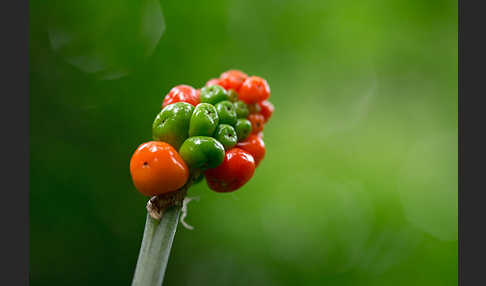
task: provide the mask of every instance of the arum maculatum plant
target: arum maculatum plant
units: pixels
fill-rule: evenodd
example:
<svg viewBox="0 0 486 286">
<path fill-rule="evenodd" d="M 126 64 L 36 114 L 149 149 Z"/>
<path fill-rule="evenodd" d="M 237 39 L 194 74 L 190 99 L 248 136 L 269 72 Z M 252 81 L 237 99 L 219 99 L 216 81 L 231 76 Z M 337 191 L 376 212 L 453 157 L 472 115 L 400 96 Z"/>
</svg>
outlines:
<svg viewBox="0 0 486 286">
<path fill-rule="evenodd" d="M 147 216 L 143 238 L 132 285 L 162 285 L 171 247 L 179 220 L 183 223 L 185 205 L 188 201 L 187 193 L 191 185 L 205 181 L 211 190 L 221 193 L 237 191 L 253 177 L 256 168 L 265 156 L 265 149 L 262 130 L 274 111 L 273 105 L 268 101 L 270 89 L 265 79 L 255 76 L 250 76 L 238 70 L 229 70 L 217 78 L 209 80 L 203 88 L 197 89 L 187 85 L 173 87 L 163 100 L 161 112 L 156 116 L 152 126 L 153 141 L 141 144 L 132 156 L 130 163 L 130 171 L 134 185 L 141 194 L 151 197 L 147 204 Z"/>
</svg>

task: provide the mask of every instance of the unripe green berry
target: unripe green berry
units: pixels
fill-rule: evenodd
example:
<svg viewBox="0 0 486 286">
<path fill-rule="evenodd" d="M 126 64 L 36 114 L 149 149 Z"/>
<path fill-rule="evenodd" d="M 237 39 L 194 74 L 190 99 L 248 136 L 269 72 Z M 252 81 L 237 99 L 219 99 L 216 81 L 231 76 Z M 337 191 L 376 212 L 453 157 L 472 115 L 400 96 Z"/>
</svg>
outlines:
<svg viewBox="0 0 486 286">
<path fill-rule="evenodd" d="M 247 105 L 242 101 L 238 101 L 233 103 L 235 107 L 235 110 L 237 114 L 237 118 L 245 118 L 249 115 L 249 111 Z"/>
<path fill-rule="evenodd" d="M 230 125 L 224 124 L 219 124 L 217 128 L 214 136 L 224 147 L 226 151 L 234 146 L 235 146 L 238 140 L 237 134 L 234 128 Z"/>
<path fill-rule="evenodd" d="M 186 163 L 191 169 L 201 169 L 214 168 L 218 166 L 223 162 L 225 154 L 225 150 L 223 145 L 217 140 L 211 137 L 203 136 L 194 136 L 186 139 L 180 148 L 179 153 Z"/>
<path fill-rule="evenodd" d="M 225 89 L 222 87 L 218 85 L 212 85 L 210 86 L 206 86 L 201 89 L 200 94 L 200 102 L 203 103 L 207 103 L 215 105 L 219 102 L 224 101 L 229 99 L 229 97 Z"/>
<path fill-rule="evenodd" d="M 152 126 L 152 133 L 154 140 L 166 142 L 176 148 L 177 150 L 188 136 L 188 132 L 190 121 L 194 108 L 191 104 L 184 102 L 178 102 L 166 106 L 162 110 L 156 117 Z"/>
<path fill-rule="evenodd" d="M 191 117 L 189 129 L 189 137 L 196 136 L 212 136 L 217 127 L 219 122 L 219 118 L 215 107 L 208 103 L 201 103 L 196 106 Z"/>
<path fill-rule="evenodd" d="M 251 133 L 252 129 L 251 123 L 249 120 L 245 119 L 238 119 L 235 125 L 235 129 L 238 139 L 238 141 L 242 141 L 246 139 Z"/>
<path fill-rule="evenodd" d="M 237 116 L 236 112 L 235 107 L 230 101 L 224 101 L 217 103 L 215 106 L 218 113 L 219 120 L 219 124 L 226 124 L 233 125 L 235 124 L 237 120 Z"/>
</svg>

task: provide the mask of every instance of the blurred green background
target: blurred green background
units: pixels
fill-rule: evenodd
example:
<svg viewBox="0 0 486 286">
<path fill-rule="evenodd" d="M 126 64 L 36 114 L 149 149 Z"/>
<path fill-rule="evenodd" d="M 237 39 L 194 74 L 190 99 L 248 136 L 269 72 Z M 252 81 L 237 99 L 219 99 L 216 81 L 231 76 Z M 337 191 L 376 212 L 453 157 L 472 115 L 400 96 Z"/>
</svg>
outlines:
<svg viewBox="0 0 486 286">
<path fill-rule="evenodd" d="M 167 270 L 166 285 L 457 285 L 457 2 L 412 0 L 248 1 L 113 1 L 30 1 L 30 285 L 130 285 L 144 228 L 146 199 L 133 188 L 129 172 L 129 159 L 138 145 L 151 139 L 151 124 L 160 107 L 164 95 L 176 84 L 188 84 L 198 87 L 232 67 L 267 78 L 272 90 L 271 100 L 277 108 L 265 131 L 266 157 L 248 185 L 232 194 L 215 194 L 203 183 L 192 189 L 190 195 L 200 197 L 200 201 L 190 203 L 187 222 L 196 228 L 191 231 L 179 226 Z"/>
</svg>

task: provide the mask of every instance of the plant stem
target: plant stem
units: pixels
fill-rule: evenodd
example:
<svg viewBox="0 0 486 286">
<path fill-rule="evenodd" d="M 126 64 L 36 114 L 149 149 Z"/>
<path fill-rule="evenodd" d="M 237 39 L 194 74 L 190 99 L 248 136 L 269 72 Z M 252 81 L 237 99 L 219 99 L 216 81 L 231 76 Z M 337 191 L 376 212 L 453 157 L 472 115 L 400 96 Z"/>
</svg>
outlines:
<svg viewBox="0 0 486 286">
<path fill-rule="evenodd" d="M 153 219 L 149 213 L 147 215 L 141 248 L 136 267 L 134 277 L 132 282 L 132 286 L 158 286 L 162 285 L 167 264 L 171 248 L 177 227 L 182 206 L 178 205 L 174 205 L 163 210 L 163 214 L 160 220 Z"/>
</svg>

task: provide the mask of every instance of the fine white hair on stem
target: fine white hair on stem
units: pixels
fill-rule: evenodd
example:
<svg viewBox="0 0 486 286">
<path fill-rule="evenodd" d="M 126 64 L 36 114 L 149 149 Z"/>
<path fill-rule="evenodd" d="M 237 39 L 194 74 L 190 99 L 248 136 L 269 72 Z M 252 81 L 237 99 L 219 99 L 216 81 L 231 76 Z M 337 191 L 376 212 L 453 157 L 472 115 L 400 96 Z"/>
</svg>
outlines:
<svg viewBox="0 0 486 286">
<path fill-rule="evenodd" d="M 187 229 L 192 230 L 195 228 L 185 222 L 185 218 L 187 217 L 187 206 L 190 201 L 195 200 L 199 201 L 200 199 L 200 197 L 187 197 L 183 199 L 182 213 L 180 219 L 181 224 Z"/>
</svg>

